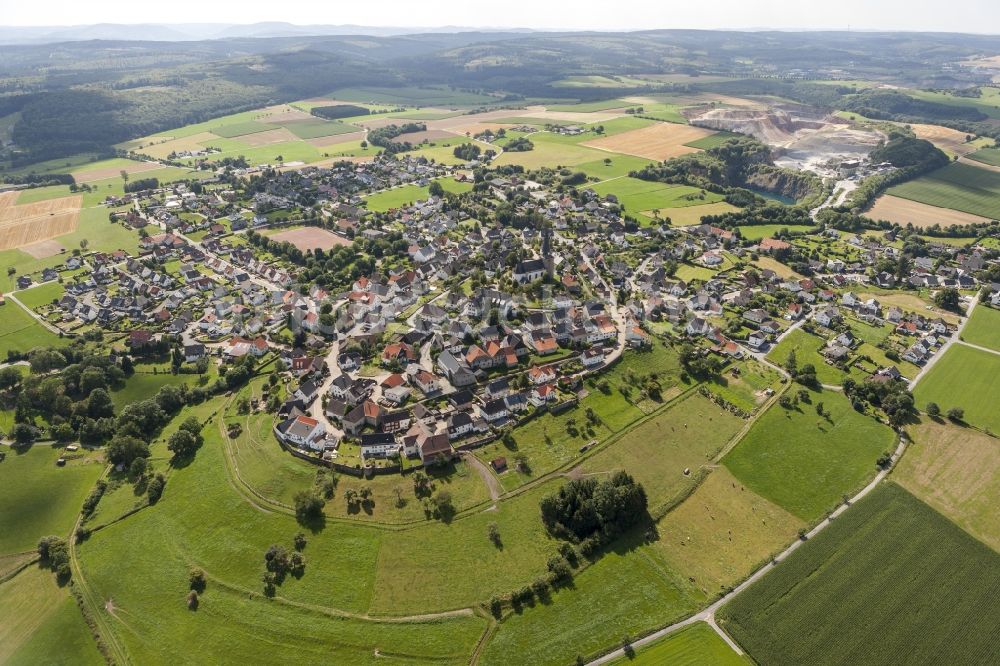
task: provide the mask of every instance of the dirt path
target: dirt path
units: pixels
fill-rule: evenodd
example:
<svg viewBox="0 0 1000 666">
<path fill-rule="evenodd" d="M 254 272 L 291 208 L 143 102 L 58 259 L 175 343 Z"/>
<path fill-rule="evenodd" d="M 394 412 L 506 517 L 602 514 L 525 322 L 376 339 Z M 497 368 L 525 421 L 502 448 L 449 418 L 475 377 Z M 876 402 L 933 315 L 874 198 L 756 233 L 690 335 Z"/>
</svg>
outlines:
<svg viewBox="0 0 1000 666">
<path fill-rule="evenodd" d="M 495 508 L 495 503 L 503 493 L 503 489 L 499 481 L 493 474 L 488 467 L 473 454 L 466 452 L 462 452 L 462 459 L 474 469 L 480 476 L 488 488 L 490 496 Z"/>
</svg>

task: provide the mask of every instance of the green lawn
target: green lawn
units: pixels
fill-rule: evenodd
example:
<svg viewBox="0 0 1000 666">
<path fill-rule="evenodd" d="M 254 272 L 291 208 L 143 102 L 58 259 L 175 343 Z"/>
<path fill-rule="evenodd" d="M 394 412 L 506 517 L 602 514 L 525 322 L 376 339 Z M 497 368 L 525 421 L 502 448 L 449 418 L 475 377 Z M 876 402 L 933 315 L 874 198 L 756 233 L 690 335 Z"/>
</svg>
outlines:
<svg viewBox="0 0 1000 666">
<path fill-rule="evenodd" d="M 36 309 L 42 306 L 51 304 L 53 300 L 59 300 L 65 292 L 64 286 L 56 282 L 52 282 L 17 293 L 17 298 L 26 306 L 32 309 Z"/>
<path fill-rule="evenodd" d="M 914 397 L 918 407 L 923 410 L 929 402 L 936 402 L 944 412 L 953 407 L 964 408 L 964 420 L 971 424 L 1000 433 L 1000 413 L 997 409 L 998 378 L 1000 378 L 1000 355 L 975 349 L 955 343 L 918 383 L 914 391 Z"/>
<path fill-rule="evenodd" d="M 759 418 L 741 442 L 722 461 L 735 476 L 753 490 L 807 522 L 817 519 L 840 502 L 843 494 L 856 492 L 876 471 L 875 462 L 881 454 L 894 448 L 894 435 L 891 429 L 855 411 L 846 397 L 832 390 L 811 394 L 811 404 L 801 403 L 796 409 L 785 409 L 776 404 Z M 822 400 L 829 417 L 824 419 L 816 414 L 815 405 Z"/>
<path fill-rule="evenodd" d="M 164 385 L 179 385 L 187 383 L 194 384 L 199 376 L 192 374 L 172 374 L 168 372 L 162 372 L 158 374 L 154 374 L 138 371 L 127 379 L 124 387 L 111 392 L 111 397 L 117 411 L 126 405 L 135 402 L 139 402 L 153 397 Z"/>
<path fill-rule="evenodd" d="M 68 453 L 39 443 L 22 454 L 5 447 L 1 449 L 7 453 L 6 458 L 0 465 L 0 526 L 0 555 L 35 549 L 41 537 L 52 534 L 65 537 L 69 535 L 84 500 L 104 468 L 102 455 L 98 453 Z M 63 455 L 70 459 L 64 467 L 56 466 L 56 460 Z"/>
<path fill-rule="evenodd" d="M 0 585 L 0 662 L 9 665 L 33 666 L 37 664 L 98 666 L 105 663 L 77 605 L 67 588 L 59 586 L 51 572 L 37 565 L 31 565 L 12 579 Z"/>
<path fill-rule="evenodd" d="M 653 224 L 652 212 L 658 209 L 663 217 L 670 217 L 669 209 L 673 209 L 722 202 L 723 196 L 684 185 L 675 185 L 646 181 L 630 177 L 626 177 L 598 184 L 593 188 L 598 195 L 614 194 L 625 208 L 627 214 L 632 215 L 645 224 Z"/>
<path fill-rule="evenodd" d="M 576 165 L 575 169 L 584 172 L 590 177 L 594 177 L 603 180 L 619 178 L 626 176 L 631 172 L 640 170 L 653 162 L 644 158 L 626 155 L 616 155 Z"/>
<path fill-rule="evenodd" d="M 1000 607 L 1000 556 L 895 484 L 888 483 L 881 486 L 720 611 L 717 618 L 758 663 L 807 664 L 968 664 L 992 662 L 1000 647 L 1000 633 L 995 630 Z"/>
<path fill-rule="evenodd" d="M 649 645 L 638 649 L 634 658 L 623 657 L 611 662 L 616 666 L 631 664 L 635 666 L 659 666 L 663 665 L 678 666 L 742 666 L 751 663 L 749 659 L 736 653 L 709 625 L 703 622 L 698 622 Z"/>
<path fill-rule="evenodd" d="M 720 131 L 715 134 L 690 142 L 684 145 L 695 148 L 706 150 L 720 146 L 724 144 L 731 139 L 738 139 L 745 135 L 724 131 Z"/>
<path fill-rule="evenodd" d="M 896 196 L 932 205 L 961 211 L 993 219 L 1000 218 L 1000 173 L 961 163 L 953 163 L 945 167 L 922 177 L 890 188 L 887 193 Z"/>
<path fill-rule="evenodd" d="M 786 230 L 790 232 L 808 232 L 816 228 L 809 225 L 753 225 L 738 227 L 741 236 L 745 239 L 752 241 L 757 241 L 766 238 L 775 236 L 779 231 Z"/>
<path fill-rule="evenodd" d="M 623 635 L 633 636 L 669 623 L 695 610 L 705 599 L 690 589 L 687 583 L 668 567 L 656 550 L 635 536 L 628 536 L 593 565 L 575 578 L 572 587 L 551 594 L 551 602 L 541 603 L 505 618 L 496 634 L 484 649 L 481 662 L 485 665 L 519 663 L 562 665 L 572 663 L 577 656 L 590 656 L 620 643 Z"/>
<path fill-rule="evenodd" d="M 962 333 L 962 339 L 969 343 L 1000 351 L 1000 311 L 980 303 L 975 309 Z"/>
</svg>

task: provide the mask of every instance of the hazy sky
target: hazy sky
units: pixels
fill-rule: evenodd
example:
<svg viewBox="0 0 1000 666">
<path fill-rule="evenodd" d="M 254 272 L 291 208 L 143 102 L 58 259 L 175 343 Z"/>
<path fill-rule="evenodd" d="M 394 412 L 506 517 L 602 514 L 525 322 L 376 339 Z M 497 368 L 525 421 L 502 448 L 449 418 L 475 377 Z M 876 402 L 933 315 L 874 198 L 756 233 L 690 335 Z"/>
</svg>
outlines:
<svg viewBox="0 0 1000 666">
<path fill-rule="evenodd" d="M 936 0 L 715 0 L 708 2 L 665 0 L 559 0 L 506 0 L 497 3 L 478 0 L 341 0 L 170 0 L 166 2 L 141 2 L 122 0 L 27 2 L 23 0 L 0 0 L 0 25 L 70 25 L 100 23 L 177 23 L 285 21 L 298 24 L 349 24 L 415 27 L 442 26 L 523 27 L 539 29 L 601 29 L 605 30 L 671 28 L 746 29 L 765 28 L 790 29 L 930 30 L 1000 34 L 1000 0 L 955 0 L 945 3 Z"/>
</svg>

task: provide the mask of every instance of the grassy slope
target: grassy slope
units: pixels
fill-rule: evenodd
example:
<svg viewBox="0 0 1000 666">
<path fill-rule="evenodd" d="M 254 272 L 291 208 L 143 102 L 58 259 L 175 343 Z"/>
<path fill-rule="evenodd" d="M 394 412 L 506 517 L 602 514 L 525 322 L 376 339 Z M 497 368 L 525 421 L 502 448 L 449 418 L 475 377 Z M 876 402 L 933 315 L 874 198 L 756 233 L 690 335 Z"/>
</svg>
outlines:
<svg viewBox="0 0 1000 666">
<path fill-rule="evenodd" d="M 33 666 L 37 664 L 98 666 L 104 662 L 77 605 L 66 588 L 58 586 L 52 572 L 32 564 L 12 579 L 0 585 L 0 662 L 10 665 Z"/>
<path fill-rule="evenodd" d="M 55 461 L 65 452 L 48 446 L 36 445 L 20 455 L 5 447 L 6 459 L 0 465 L 0 537 L 0 555 L 34 549 L 41 537 L 51 534 L 68 537 L 82 504 L 103 469 L 102 457 L 99 453 L 87 454 L 69 462 L 65 467 L 57 467 Z"/>
<path fill-rule="evenodd" d="M 785 365 L 790 353 L 794 351 L 799 369 L 806 364 L 811 364 L 815 367 L 818 380 L 824 384 L 837 385 L 841 384 L 848 374 L 826 362 L 824 357 L 818 352 L 825 346 L 825 340 L 799 329 L 791 332 L 775 347 L 767 354 L 767 358 L 774 363 L 781 365 Z"/>
<path fill-rule="evenodd" d="M 19 306 L 11 301 L 0 307 L 0 358 L 6 359 L 8 351 L 12 350 L 21 352 L 25 352 L 40 346 L 61 346 L 67 343 L 67 339 L 61 339 L 56 335 L 45 328 Z"/>
<path fill-rule="evenodd" d="M 634 658 L 620 658 L 611 663 L 617 666 L 630 663 L 634 666 L 658 666 L 667 664 L 673 666 L 738 666 L 751 663 L 747 657 L 739 655 L 706 623 L 700 622 L 670 635 L 663 639 L 638 650 Z"/>
<path fill-rule="evenodd" d="M 544 664 L 570 664 L 577 655 L 589 655 L 621 640 L 622 634 L 635 635 L 668 623 L 694 610 L 704 600 L 686 589 L 686 584 L 669 569 L 655 550 L 634 537 L 623 541 L 615 551 L 607 554 L 574 579 L 573 588 L 553 593 L 550 603 L 539 603 L 505 619 L 483 653 L 481 662 L 485 665 L 519 663 Z"/>
<path fill-rule="evenodd" d="M 952 346 L 919 382 L 914 392 L 915 403 L 922 409 L 930 402 L 935 402 L 945 411 L 955 406 L 964 409 L 966 422 L 996 432 L 1000 431 L 1000 415 L 996 408 L 997 387 L 1000 374 L 1000 356 L 957 344 Z"/>
<path fill-rule="evenodd" d="M 914 664 L 957 663 L 985 663 L 1000 649 L 1000 636 L 995 627 L 1000 604 L 1000 557 L 895 484 L 884 484 L 723 609 L 719 615 L 728 631 L 759 663 L 860 664 L 901 663 Z"/>
<path fill-rule="evenodd" d="M 839 502 L 842 495 L 857 490 L 875 471 L 875 461 L 884 452 L 893 448 L 893 433 L 889 428 L 855 411 L 848 400 L 839 392 L 812 393 L 812 404 L 801 404 L 797 409 L 787 410 L 775 405 L 758 420 L 740 443 L 723 461 L 733 474 L 750 488 L 806 521 L 817 519 Z M 815 414 L 814 405 L 820 400 L 830 415 L 828 420 Z"/>
</svg>

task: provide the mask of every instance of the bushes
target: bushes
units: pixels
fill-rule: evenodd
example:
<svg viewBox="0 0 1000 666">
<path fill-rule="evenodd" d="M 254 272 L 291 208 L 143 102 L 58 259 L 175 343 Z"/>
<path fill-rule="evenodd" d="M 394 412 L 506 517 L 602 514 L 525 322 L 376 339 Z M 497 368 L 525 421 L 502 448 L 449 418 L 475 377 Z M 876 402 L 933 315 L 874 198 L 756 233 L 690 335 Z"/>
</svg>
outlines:
<svg viewBox="0 0 1000 666">
<path fill-rule="evenodd" d="M 158 474 L 152 479 L 151 479 L 147 487 L 147 497 L 150 504 L 156 504 L 162 495 L 165 486 L 166 480 L 163 474 Z"/>
<path fill-rule="evenodd" d="M 94 488 L 84 501 L 81 512 L 85 518 L 91 516 L 96 508 L 99 502 L 106 490 L 108 485 L 104 479 L 99 479 Z"/>
<path fill-rule="evenodd" d="M 60 580 L 67 580 L 71 575 L 70 561 L 68 547 L 66 543 L 62 538 L 55 536 L 47 536 L 40 540 L 37 551 L 41 559 L 42 564 L 46 566 L 55 573 Z"/>
<path fill-rule="evenodd" d="M 301 490 L 294 497 L 294 505 L 297 518 L 301 521 L 315 520 L 322 517 L 325 503 L 322 497 L 314 491 L 306 490 Z"/>
<path fill-rule="evenodd" d="M 599 542 L 606 542 L 646 516 L 647 498 L 643 487 L 624 471 L 620 471 L 610 479 L 601 481 L 591 478 L 570 481 L 554 494 L 545 496 L 540 503 L 543 523 L 554 536 L 576 541 L 582 541 L 594 536 Z"/>
</svg>

